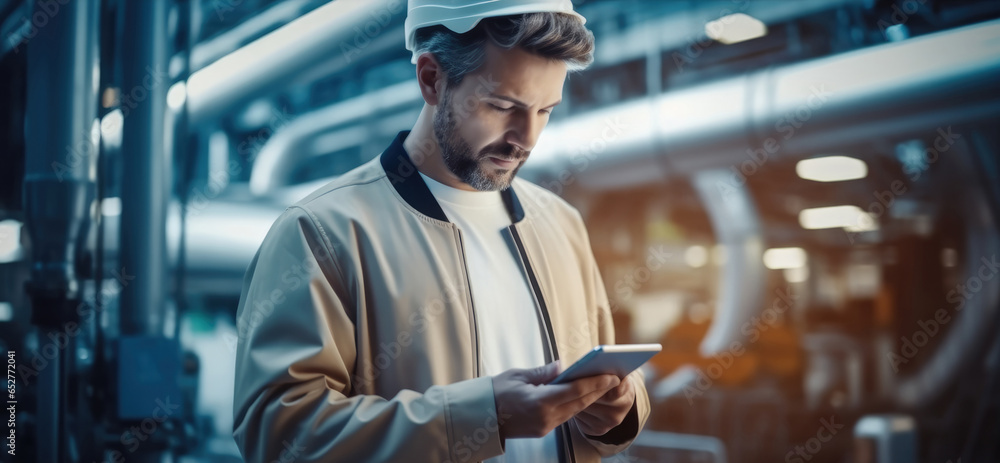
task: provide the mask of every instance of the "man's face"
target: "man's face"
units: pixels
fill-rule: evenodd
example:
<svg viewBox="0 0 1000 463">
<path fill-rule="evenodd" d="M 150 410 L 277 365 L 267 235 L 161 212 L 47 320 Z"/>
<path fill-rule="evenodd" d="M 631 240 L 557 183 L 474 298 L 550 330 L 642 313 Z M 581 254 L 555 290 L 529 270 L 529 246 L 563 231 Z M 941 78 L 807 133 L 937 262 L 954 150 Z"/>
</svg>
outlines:
<svg viewBox="0 0 1000 463">
<path fill-rule="evenodd" d="M 541 131 L 547 123 L 550 112 L 560 101 L 567 70 L 565 63 L 546 59 L 517 48 L 507 50 L 488 44 L 485 64 L 474 73 L 466 75 L 457 88 L 445 89 L 434 116 L 434 131 L 445 165 L 463 182 L 477 190 L 493 191 L 507 188 L 533 148 Z"/>
</svg>

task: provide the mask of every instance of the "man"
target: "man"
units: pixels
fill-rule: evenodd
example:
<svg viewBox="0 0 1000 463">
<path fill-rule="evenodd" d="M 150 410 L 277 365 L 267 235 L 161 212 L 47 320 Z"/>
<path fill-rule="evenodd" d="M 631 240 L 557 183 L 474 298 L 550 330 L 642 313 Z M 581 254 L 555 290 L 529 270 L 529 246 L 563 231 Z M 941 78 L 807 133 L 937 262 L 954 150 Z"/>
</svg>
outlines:
<svg viewBox="0 0 1000 463">
<path fill-rule="evenodd" d="M 417 79 L 425 104 L 411 132 L 402 132 L 381 156 L 347 173 L 288 209 L 274 224 L 248 270 L 239 309 L 234 435 L 246 461 L 435 461 L 560 461 L 593 462 L 626 449 L 648 418 L 649 405 L 640 372 L 621 379 L 605 374 L 560 385 L 548 384 L 560 371 L 596 345 L 614 343 L 609 303 L 579 212 L 550 192 L 516 177 L 561 96 L 568 69 L 581 69 L 592 61 L 593 37 L 568 1 L 497 0 L 477 3 L 410 0 L 407 22 L 407 46 L 413 52 Z"/>
</svg>

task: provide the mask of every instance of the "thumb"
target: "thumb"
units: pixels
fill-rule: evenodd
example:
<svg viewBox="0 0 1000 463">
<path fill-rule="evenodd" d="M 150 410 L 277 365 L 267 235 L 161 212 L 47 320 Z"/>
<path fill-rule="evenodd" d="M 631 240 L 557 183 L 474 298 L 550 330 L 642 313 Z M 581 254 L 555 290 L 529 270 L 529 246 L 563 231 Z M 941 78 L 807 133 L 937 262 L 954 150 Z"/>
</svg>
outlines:
<svg viewBox="0 0 1000 463">
<path fill-rule="evenodd" d="M 561 364 L 559 360 L 556 360 L 545 365 L 528 370 L 528 382 L 535 385 L 545 384 L 557 377 L 561 370 Z"/>
</svg>

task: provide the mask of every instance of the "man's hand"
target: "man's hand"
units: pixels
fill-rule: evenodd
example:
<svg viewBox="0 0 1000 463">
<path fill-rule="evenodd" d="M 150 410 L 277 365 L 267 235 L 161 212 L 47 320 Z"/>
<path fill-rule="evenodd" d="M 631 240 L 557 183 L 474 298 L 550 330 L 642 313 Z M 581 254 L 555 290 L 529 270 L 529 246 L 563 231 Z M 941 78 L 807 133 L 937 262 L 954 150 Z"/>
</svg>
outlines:
<svg viewBox="0 0 1000 463">
<path fill-rule="evenodd" d="M 636 394 L 631 380 L 626 377 L 618 386 L 610 390 L 591 405 L 579 413 L 575 418 L 580 429 L 584 433 L 591 436 L 600 436 L 605 434 L 622 422 L 630 410 L 635 400 Z"/>
<path fill-rule="evenodd" d="M 596 401 L 620 384 L 619 378 L 613 375 L 601 375 L 580 379 L 569 383 L 554 385 L 546 384 L 559 374 L 559 361 L 533 369 L 510 369 L 493 377 L 492 381 L 499 420 L 501 438 L 543 437 L 555 428 L 589 407 Z M 635 392 L 629 387 L 633 398 Z"/>
</svg>

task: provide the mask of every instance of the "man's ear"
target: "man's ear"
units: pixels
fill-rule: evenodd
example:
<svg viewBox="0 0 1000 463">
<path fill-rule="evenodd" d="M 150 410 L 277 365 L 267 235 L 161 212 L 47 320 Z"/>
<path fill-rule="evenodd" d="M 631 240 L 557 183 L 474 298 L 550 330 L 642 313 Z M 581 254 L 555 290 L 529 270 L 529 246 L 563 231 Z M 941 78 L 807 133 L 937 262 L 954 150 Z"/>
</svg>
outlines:
<svg viewBox="0 0 1000 463">
<path fill-rule="evenodd" d="M 436 58 L 432 53 L 423 53 L 418 58 L 416 66 L 416 71 L 417 81 L 423 98 L 428 105 L 436 106 L 440 102 L 446 82 L 446 78 Z"/>
</svg>

